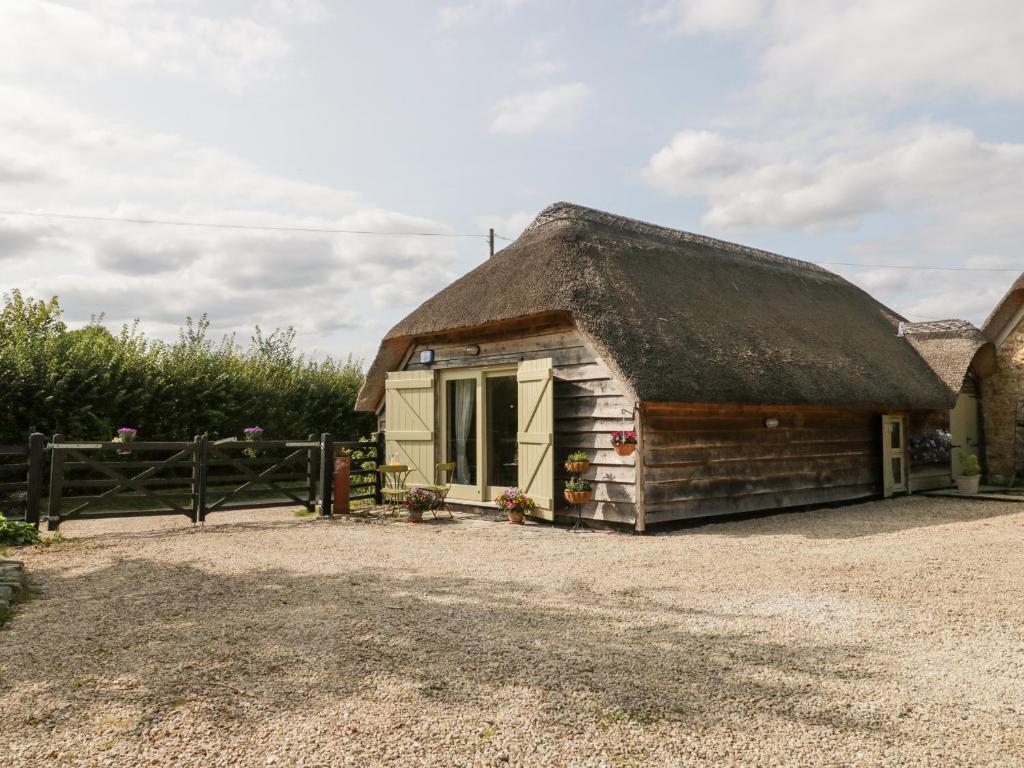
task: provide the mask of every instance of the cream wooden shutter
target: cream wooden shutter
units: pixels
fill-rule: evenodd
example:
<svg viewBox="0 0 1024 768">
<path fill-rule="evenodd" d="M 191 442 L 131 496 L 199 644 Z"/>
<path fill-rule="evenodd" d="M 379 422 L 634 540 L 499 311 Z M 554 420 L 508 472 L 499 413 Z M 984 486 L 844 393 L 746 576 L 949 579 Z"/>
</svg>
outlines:
<svg viewBox="0 0 1024 768">
<path fill-rule="evenodd" d="M 554 417 L 552 371 L 552 359 L 546 358 L 521 362 L 517 371 L 518 391 L 518 485 L 537 503 L 539 516 L 549 520 L 554 520 L 554 504 L 553 421 Z"/>
<path fill-rule="evenodd" d="M 386 461 L 409 465 L 410 471 L 406 485 L 434 483 L 435 466 L 434 455 L 434 407 L 435 400 L 433 371 L 406 371 L 389 373 L 386 382 Z"/>
</svg>

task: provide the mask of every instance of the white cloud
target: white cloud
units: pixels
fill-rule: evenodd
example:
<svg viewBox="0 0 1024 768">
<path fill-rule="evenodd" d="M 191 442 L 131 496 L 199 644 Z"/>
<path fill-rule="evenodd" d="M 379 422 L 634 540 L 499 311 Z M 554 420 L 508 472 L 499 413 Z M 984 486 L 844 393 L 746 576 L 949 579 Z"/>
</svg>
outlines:
<svg viewBox="0 0 1024 768">
<path fill-rule="evenodd" d="M 150 331 L 169 336 L 186 315 L 209 311 L 216 331 L 247 335 L 256 321 L 265 327 L 295 324 L 306 343 L 330 348 L 330 335 L 347 328 L 362 328 L 366 345 L 356 350 L 365 355 L 379 334 L 373 317 L 390 314 L 397 301 L 406 307 L 430 295 L 450 280 L 456 245 L 447 238 L 270 232 L 45 219 L 0 215 L 0 256 L 8 256 L 0 273 L 0 291 L 21 288 L 35 296 L 59 295 L 71 321 L 80 322 L 101 311 L 115 324 L 141 317 Z M 223 151 L 170 134 L 154 134 L 78 111 L 20 89 L 0 88 L 0 138 L 6 157 L 23 168 L 40 168 L 48 174 L 31 184 L 0 180 L 0 208 L 133 218 L 351 230 L 448 232 L 438 221 L 372 206 L 352 191 L 279 176 Z"/>
<path fill-rule="evenodd" d="M 592 94 L 590 88 L 581 81 L 518 94 L 504 99 L 495 106 L 491 129 L 493 133 L 522 135 L 543 132 L 564 132 L 572 130 L 577 124 L 584 107 Z"/>
<path fill-rule="evenodd" d="M 926 123 L 895 130 L 857 133 L 836 147 L 831 141 L 737 141 L 715 133 L 699 131 L 682 132 L 651 158 L 644 174 L 649 182 L 670 194 L 707 199 L 708 207 L 703 220 L 709 226 L 728 229 L 820 229 L 858 224 L 868 214 L 897 211 L 930 213 L 960 222 L 959 238 L 972 241 L 971 233 L 985 228 L 994 211 L 1012 221 L 1015 202 L 1024 196 L 1024 144 L 983 142 L 967 129 Z"/>
<path fill-rule="evenodd" d="M 235 90 L 246 87 L 254 79 L 274 76 L 276 67 L 291 54 L 292 46 L 281 30 L 290 21 L 312 22 L 324 18 L 325 7 L 315 0 L 276 0 L 246 8 L 250 14 L 262 11 L 260 20 L 247 15 L 203 14 L 204 5 L 186 0 L 151 1 L 147 0 L 90 0 L 73 4 L 36 0 L 6 0 L 0 7 L 0 74 L 14 77 L 37 76 L 44 72 L 76 79 L 94 79 L 118 70 L 155 71 L 177 76 L 203 77 Z"/>
<path fill-rule="evenodd" d="M 691 34 L 710 32 L 734 32 L 748 29 L 759 20 L 769 4 L 769 0 L 715 0 L 711 2 L 704 0 L 671 0 L 658 4 L 643 14 L 642 20 L 648 23 L 667 26 L 675 31 Z"/>
<path fill-rule="evenodd" d="M 898 0 L 837 0 L 833 2 L 793 2 L 789 0 L 673 0 L 661 3 L 643 17 L 646 21 L 667 26 L 683 34 L 744 33 L 730 38 L 751 48 L 758 58 L 759 75 L 750 97 L 781 106 L 794 97 L 803 105 L 809 98 L 840 109 L 887 107 L 910 101 L 967 94 L 983 99 L 1017 101 L 1024 99 L 1024 4 L 1016 0 Z"/>
<path fill-rule="evenodd" d="M 506 17 L 528 2 L 528 0 L 469 0 L 464 2 L 444 4 L 437 12 L 437 24 L 443 29 L 451 29 L 480 22 L 484 20 Z"/>
<path fill-rule="evenodd" d="M 536 213 L 524 212 L 520 211 L 512 214 L 485 214 L 476 217 L 477 225 L 484 231 L 490 228 L 494 228 L 497 235 L 515 240 L 535 218 Z M 500 249 L 509 243 L 499 240 L 496 243 L 496 249 Z"/>
</svg>

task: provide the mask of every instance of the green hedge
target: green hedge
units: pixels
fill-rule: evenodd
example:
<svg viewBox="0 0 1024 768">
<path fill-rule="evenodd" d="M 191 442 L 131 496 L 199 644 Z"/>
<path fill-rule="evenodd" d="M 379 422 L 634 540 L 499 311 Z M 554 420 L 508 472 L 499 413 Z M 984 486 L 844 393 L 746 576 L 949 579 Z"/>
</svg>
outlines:
<svg viewBox="0 0 1024 768">
<path fill-rule="evenodd" d="M 102 315 L 82 329 L 69 330 L 62 319 L 58 300 L 36 301 L 16 291 L 4 295 L 0 326 L 0 443 L 22 443 L 32 431 L 84 439 L 112 438 L 118 426 L 137 427 L 140 440 L 183 440 L 204 432 L 212 438 L 239 436 L 245 426 L 260 425 L 266 439 L 303 438 L 308 434 L 329 431 L 341 440 L 353 440 L 374 430 L 373 414 L 357 414 L 352 409 L 364 375 L 354 360 L 309 360 L 295 350 L 293 328 L 264 334 L 257 325 L 249 347 L 243 350 L 231 336 L 217 343 L 208 338 L 208 321 L 205 315 L 196 322 L 189 317 L 174 344 L 145 338 L 136 325 L 124 326 L 116 336 L 102 325 Z"/>
</svg>

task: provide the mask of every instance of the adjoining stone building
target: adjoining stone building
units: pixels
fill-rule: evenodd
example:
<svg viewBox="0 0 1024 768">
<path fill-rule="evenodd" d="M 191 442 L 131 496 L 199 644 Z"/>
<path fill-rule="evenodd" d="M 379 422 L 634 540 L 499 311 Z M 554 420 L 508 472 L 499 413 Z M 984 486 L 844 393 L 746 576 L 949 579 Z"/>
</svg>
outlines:
<svg viewBox="0 0 1024 768">
<path fill-rule="evenodd" d="M 982 380 L 982 406 L 985 447 L 986 476 L 989 482 L 1000 485 L 1012 482 L 1024 475 L 1024 274 L 1014 283 L 984 323 L 981 330 L 994 346 L 997 364 L 994 372 Z"/>
</svg>

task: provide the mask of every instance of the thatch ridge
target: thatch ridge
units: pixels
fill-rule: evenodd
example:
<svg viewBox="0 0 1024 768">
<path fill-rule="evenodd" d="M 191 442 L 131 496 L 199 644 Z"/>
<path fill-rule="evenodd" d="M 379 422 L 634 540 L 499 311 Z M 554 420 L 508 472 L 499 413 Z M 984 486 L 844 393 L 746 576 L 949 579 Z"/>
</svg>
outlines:
<svg viewBox="0 0 1024 768">
<path fill-rule="evenodd" d="M 399 366 L 405 350 L 418 338 L 552 312 L 566 312 L 638 401 L 840 405 L 899 409 L 945 407 L 949 390 L 896 331 L 901 317 L 843 278 L 819 266 L 766 251 L 651 224 L 564 202 L 546 208 L 515 242 L 431 298 L 395 326 L 385 337 L 357 405 L 371 410 L 382 397 L 384 373 Z"/>
</svg>

